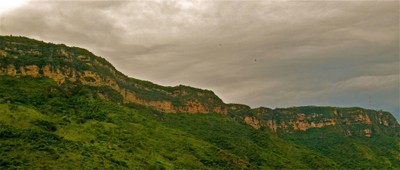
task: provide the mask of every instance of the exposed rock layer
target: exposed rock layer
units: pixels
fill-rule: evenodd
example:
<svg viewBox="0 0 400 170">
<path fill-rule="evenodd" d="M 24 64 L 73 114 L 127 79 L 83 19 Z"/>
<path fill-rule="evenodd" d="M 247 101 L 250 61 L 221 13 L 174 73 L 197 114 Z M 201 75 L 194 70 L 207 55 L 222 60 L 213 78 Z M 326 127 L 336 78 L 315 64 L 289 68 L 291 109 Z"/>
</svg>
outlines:
<svg viewBox="0 0 400 170">
<path fill-rule="evenodd" d="M 80 83 L 84 85 L 99 87 L 106 87 L 115 90 L 121 97 L 121 103 L 132 103 L 151 107 L 163 112 L 173 113 L 177 112 L 200 113 L 217 113 L 232 116 L 243 120 L 243 122 L 257 129 L 263 128 L 267 128 L 276 133 L 289 133 L 297 131 L 306 131 L 313 128 L 334 127 L 341 127 L 344 134 L 351 136 L 351 135 L 360 134 L 369 137 L 374 135 L 377 126 L 388 127 L 399 127 L 398 123 L 390 113 L 378 111 L 367 110 L 359 108 L 344 108 L 322 107 L 304 107 L 281 109 L 258 108 L 252 109 L 248 106 L 240 104 L 226 104 L 217 96 L 212 91 L 193 88 L 188 86 L 164 87 L 148 82 L 127 77 L 117 70 L 103 58 L 94 55 L 86 50 L 78 48 L 41 42 L 25 38 L 0 37 L 0 75 L 21 76 L 46 77 L 51 78 L 60 85 L 69 82 Z M 363 129 L 354 130 L 346 127 L 351 127 L 355 125 L 365 125 Z M 110 98 L 102 91 L 96 92 L 101 98 L 106 99 Z"/>
</svg>

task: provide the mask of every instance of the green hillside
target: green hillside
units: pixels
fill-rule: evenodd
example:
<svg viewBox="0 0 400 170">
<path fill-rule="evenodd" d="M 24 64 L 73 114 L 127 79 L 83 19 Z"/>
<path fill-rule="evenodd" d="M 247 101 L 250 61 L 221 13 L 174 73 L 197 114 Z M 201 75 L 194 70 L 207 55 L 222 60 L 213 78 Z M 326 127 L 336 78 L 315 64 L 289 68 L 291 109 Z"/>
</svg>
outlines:
<svg viewBox="0 0 400 170">
<path fill-rule="evenodd" d="M 149 169 L 160 168 L 175 169 L 179 168 L 200 169 L 217 169 L 226 168 L 233 169 L 296 168 L 331 168 L 338 167 L 336 163 L 321 154 L 296 144 L 285 141 L 265 131 L 259 131 L 238 122 L 231 118 L 216 114 L 164 114 L 146 107 L 133 105 L 125 106 L 109 101 L 100 100 L 88 86 L 58 87 L 53 80 L 45 78 L 19 77 L 0 76 L 0 95 L 1 99 L 0 110 L 0 138 L 1 158 L 0 166 L 6 168 L 28 168 L 73 169 L 102 167 L 115 169 L 140 167 Z"/>
<path fill-rule="evenodd" d="M 360 108 L 346 108 L 310 106 L 272 109 L 263 107 L 253 109 L 244 104 L 226 104 L 211 91 L 185 86 L 165 87 L 149 82 L 127 77 L 117 70 L 103 58 L 97 56 L 84 49 L 53 44 L 22 37 L 0 36 L 0 169 L 400 169 L 400 126 L 391 113 Z"/>
<path fill-rule="evenodd" d="M 296 133 L 282 135 L 282 137 L 288 140 L 307 147 L 324 155 L 330 158 L 336 162 L 342 167 L 366 169 L 396 169 L 400 168 L 400 138 L 397 136 L 380 135 L 372 137 L 358 136 L 343 136 L 339 128 L 335 127 L 326 127 L 319 129 L 312 129 L 305 132 L 294 132 Z"/>
</svg>

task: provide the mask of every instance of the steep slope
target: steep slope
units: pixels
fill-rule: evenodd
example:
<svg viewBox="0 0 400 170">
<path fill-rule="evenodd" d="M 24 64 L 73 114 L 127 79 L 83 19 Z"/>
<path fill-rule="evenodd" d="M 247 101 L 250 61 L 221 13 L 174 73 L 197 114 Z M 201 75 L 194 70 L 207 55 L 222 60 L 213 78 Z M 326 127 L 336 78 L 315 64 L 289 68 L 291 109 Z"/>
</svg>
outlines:
<svg viewBox="0 0 400 170">
<path fill-rule="evenodd" d="M 211 91 L 186 86 L 166 87 L 128 77 L 118 71 L 104 59 L 96 56 L 84 49 L 47 43 L 23 37 L 0 36 L 0 136 L 4 137 L 0 144 L 4 148 L 2 158 L 12 157 L 0 163 L 6 167 L 33 167 L 44 168 L 40 164 L 55 168 L 104 167 L 115 168 L 132 167 L 157 168 L 153 165 L 168 168 L 220 168 L 224 167 L 236 169 L 255 168 L 400 168 L 400 126 L 393 116 L 387 112 L 356 108 L 319 107 L 313 106 L 271 109 L 263 107 L 252 109 L 248 106 L 240 104 L 226 104 Z M 88 164 L 63 165 L 69 161 L 81 161 L 89 159 Z M 20 154 L 31 150 L 33 154 L 26 158 Z M 38 156 L 43 162 L 33 163 Z M 186 113 L 218 113 L 216 114 L 188 114 Z M 51 147 L 43 147 L 41 142 L 47 143 Z M 63 156 L 51 158 L 53 154 Z M 44 140 L 39 140 L 34 136 L 39 136 Z"/>
<path fill-rule="evenodd" d="M 263 108 L 251 109 L 248 106 L 239 104 L 226 104 L 217 96 L 211 91 L 198 89 L 182 85 L 174 87 L 166 87 L 154 84 L 150 82 L 127 77 L 117 70 L 108 62 L 103 58 L 96 56 L 88 51 L 80 48 L 43 42 L 23 37 L 0 36 L 0 75 L 44 77 L 48 77 L 54 80 L 60 85 L 67 83 L 73 83 L 97 87 L 97 95 L 105 99 L 121 103 L 131 103 L 148 106 L 164 112 L 214 113 L 227 114 L 228 112 L 232 115 L 241 117 L 245 122 L 255 128 L 268 127 L 274 131 L 287 132 L 306 130 L 310 128 L 318 128 L 338 124 L 342 125 L 359 124 L 379 124 L 388 127 L 396 127 L 400 126 L 390 113 L 384 112 L 378 112 L 356 108 L 349 108 L 345 109 L 337 108 L 325 108 L 313 107 L 305 108 L 273 109 Z M 371 133 L 372 129 L 366 128 L 363 133 L 368 136 Z M 346 134 L 360 133 L 347 130 Z"/>
<path fill-rule="evenodd" d="M 0 75 L 23 76 L 27 75 L 35 77 L 48 77 L 53 79 L 60 85 L 65 83 L 74 82 L 79 84 L 100 87 L 108 87 L 118 92 L 120 94 L 109 94 L 101 90 L 98 94 L 106 98 L 120 99 L 116 102 L 127 103 L 132 103 L 149 106 L 164 112 L 179 112 L 202 113 L 217 112 L 225 115 L 227 111 L 222 100 L 211 91 L 198 89 L 186 86 L 166 87 L 160 86 L 149 82 L 127 77 L 117 70 L 108 62 L 103 58 L 97 56 L 84 49 L 73 47 L 68 47 L 62 44 L 58 45 L 43 42 L 23 37 L 0 36 Z"/>
<path fill-rule="evenodd" d="M 306 131 L 298 131 L 291 133 L 280 135 L 283 138 L 301 145 L 303 145 L 328 157 L 335 161 L 342 167 L 347 167 L 353 169 L 400 169 L 400 138 L 397 136 L 392 136 L 381 133 L 376 133 L 370 137 L 363 134 L 359 134 L 363 136 L 344 136 L 340 128 L 332 126 L 325 126 L 327 127 L 311 129 Z"/>
<path fill-rule="evenodd" d="M 281 134 L 286 133 L 291 133 L 299 131 L 306 131 L 310 129 L 315 129 L 326 127 L 335 127 L 340 129 L 343 135 L 350 136 L 354 136 L 352 135 L 369 137 L 381 134 L 400 136 L 400 127 L 394 116 L 387 112 L 366 109 L 354 107 L 354 108 L 323 107 L 319 106 L 309 106 L 271 109 L 262 107 L 253 109 L 247 106 L 235 104 L 230 106 L 229 113 L 233 116 L 242 119 L 248 124 L 257 129 L 263 128 L 267 128 L 274 132 Z M 232 106 L 234 106 L 234 110 L 232 112 Z"/>
<path fill-rule="evenodd" d="M 96 168 L 121 169 L 226 169 L 300 168 L 304 169 L 317 168 L 338 168 L 337 163 L 319 153 L 279 138 L 266 132 L 259 131 L 244 124 L 240 124 L 232 118 L 217 114 L 164 114 L 152 109 L 141 106 L 126 106 L 103 100 L 96 95 L 96 90 L 89 86 L 64 85 L 60 87 L 51 79 L 25 76 L 17 78 L 8 76 L 0 76 L 0 145 L 0 167 L 8 169 L 91 169 Z"/>
<path fill-rule="evenodd" d="M 312 106 L 272 109 L 266 108 L 261 108 L 251 109 L 247 106 L 238 104 L 231 104 L 228 110 L 230 115 L 238 120 L 251 126 L 256 129 L 262 130 L 266 129 L 289 141 L 305 146 L 330 158 L 343 167 L 354 169 L 357 168 L 367 169 L 372 168 L 383 169 L 400 168 L 400 127 L 394 116 L 387 112 L 356 108 L 318 107 Z"/>
</svg>

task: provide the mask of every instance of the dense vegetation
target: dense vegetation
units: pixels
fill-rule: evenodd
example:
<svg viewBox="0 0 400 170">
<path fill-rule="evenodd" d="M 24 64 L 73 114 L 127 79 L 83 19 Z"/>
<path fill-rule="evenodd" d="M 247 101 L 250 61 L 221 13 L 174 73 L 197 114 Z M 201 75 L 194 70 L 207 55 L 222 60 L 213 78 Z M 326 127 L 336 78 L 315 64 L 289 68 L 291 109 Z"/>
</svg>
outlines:
<svg viewBox="0 0 400 170">
<path fill-rule="evenodd" d="M 220 115 L 208 114 L 197 114 L 193 115 L 183 114 L 175 114 L 173 115 L 164 115 L 163 118 L 171 127 L 177 128 L 200 137 L 204 140 L 209 142 L 238 156 L 248 161 L 253 165 L 258 168 L 264 169 L 269 168 L 288 168 L 292 169 L 305 168 L 333 168 L 338 167 L 335 162 L 319 153 L 311 151 L 305 147 L 288 142 L 281 139 L 276 136 L 265 131 L 256 130 L 253 128 L 244 124 L 239 123 L 233 119 Z"/>
<path fill-rule="evenodd" d="M 0 36 L 0 49 L 5 57 L 0 57 L 0 66 L 5 66 L 9 64 L 14 64 L 18 70 L 20 66 L 35 65 L 41 67 L 45 65 L 50 65 L 54 67 L 58 66 L 62 66 L 61 69 L 69 68 L 73 68 L 77 70 L 88 70 L 98 72 L 104 75 L 110 76 L 114 76 L 111 70 L 116 71 L 114 67 L 107 61 L 103 58 L 96 56 L 87 50 L 77 47 L 69 47 L 63 44 L 59 44 L 47 43 L 40 41 L 24 37 L 4 36 Z M 118 74 L 123 75 L 122 73 L 118 72 Z M 93 63 L 99 63 L 94 65 Z"/>
<path fill-rule="evenodd" d="M 0 36 L 0 69 L 5 68 L 9 65 L 15 66 L 16 74 L 21 73 L 20 68 L 25 66 L 34 65 L 39 68 L 39 73 L 42 74 L 42 68 L 45 66 L 50 66 L 53 71 L 58 69 L 65 75 L 72 77 L 72 72 L 68 69 L 72 69 L 77 73 L 82 73 L 86 71 L 90 71 L 100 75 L 103 80 L 109 79 L 114 80 L 119 87 L 127 89 L 133 92 L 142 99 L 153 101 L 157 100 L 160 101 L 166 100 L 170 101 L 177 107 L 185 105 L 188 99 L 194 99 L 202 103 L 209 102 L 208 107 L 221 106 L 224 104 L 220 98 L 211 91 L 181 85 L 173 87 L 167 87 L 158 85 L 151 82 L 130 78 L 120 72 L 111 65 L 108 61 L 101 57 L 97 56 L 85 49 L 77 47 L 69 47 L 63 44 L 58 44 L 48 43 L 24 37 L 6 36 Z M 89 82 L 93 82 L 94 81 L 92 77 L 80 77 Z M 75 75 L 78 76 L 77 82 L 81 80 L 78 77 L 82 75 Z"/>
<path fill-rule="evenodd" d="M 344 136 L 339 128 L 327 126 L 319 129 L 311 129 L 305 132 L 299 132 L 283 135 L 285 139 L 306 146 L 327 156 L 343 167 L 347 167 L 365 169 L 383 169 L 400 168 L 400 140 L 397 136 L 379 135 L 370 137 L 360 136 Z"/>
<path fill-rule="evenodd" d="M 354 168 L 358 167 L 371 168 L 392 168 L 399 167 L 399 139 L 395 137 L 379 136 L 373 138 L 351 137 L 346 137 L 333 128 L 312 129 L 306 132 L 301 132 L 284 136 L 286 141 L 265 130 L 256 130 L 230 117 L 216 114 L 164 114 L 143 106 L 133 105 L 121 105 L 110 101 L 102 100 L 94 94 L 100 89 L 86 86 L 68 85 L 58 86 L 51 79 L 43 78 L 0 76 L 0 129 L 1 167 L 10 168 L 87 168 L 103 167 L 108 168 L 128 168 L 139 167 L 152 169 L 157 168 L 218 168 L 249 169 L 280 168 L 337 168 L 341 167 Z"/>
<path fill-rule="evenodd" d="M 201 114 L 195 115 L 183 114 L 162 114 L 146 107 L 133 105 L 125 106 L 109 101 L 102 100 L 93 94 L 97 92 L 86 86 L 57 86 L 51 79 L 43 78 L 0 76 L 0 96 L 1 100 L 0 109 L 0 138 L 1 158 L 0 166 L 7 168 L 50 168 L 54 169 L 65 168 L 93 168 L 97 167 L 114 168 L 131 168 L 135 167 L 150 168 L 231 168 L 237 169 L 250 168 L 291 168 L 336 167 L 336 163 L 324 156 L 299 145 L 284 141 L 264 131 L 258 131 L 238 122 L 231 118 L 215 114 Z"/>
<path fill-rule="evenodd" d="M 358 123 L 346 126 L 339 120 L 337 125 L 320 128 L 313 128 L 303 131 L 273 132 L 266 127 L 255 129 L 243 122 L 243 116 L 259 116 L 261 120 L 296 119 L 296 113 L 302 113 L 307 116 L 320 115 L 321 122 L 325 118 L 335 118 L 333 114 L 338 114 L 350 121 L 356 122 L 354 117 L 342 113 L 356 112 L 362 108 L 306 107 L 297 107 L 282 109 L 252 108 L 239 104 L 225 104 L 211 91 L 198 89 L 186 86 L 164 87 L 149 82 L 126 77 L 105 60 L 84 49 L 42 42 L 23 37 L 0 36 L 0 68 L 5 68 L 9 64 L 14 64 L 16 68 L 30 65 L 59 67 L 63 69 L 73 68 L 79 71 L 93 71 L 103 76 L 115 79 L 120 87 L 127 88 L 143 99 L 171 101 L 175 106 L 184 105 L 187 100 L 197 100 L 210 106 L 224 106 L 229 111 L 227 115 L 213 113 L 203 114 L 195 114 L 183 113 L 167 114 L 146 106 L 123 102 L 123 97 L 119 92 L 108 86 L 88 86 L 79 81 L 67 81 L 58 85 L 54 80 L 40 76 L 35 77 L 16 75 L 12 76 L 0 75 L 0 169 L 93 169 L 97 168 L 116 169 L 299 169 L 332 169 L 343 168 L 356 169 L 361 168 L 400 169 L 400 132 L 398 126 L 389 127 L 378 124 L 368 124 Z M 344 135 L 343 130 L 358 132 L 366 128 L 372 129 L 374 135 L 368 138 L 361 133 L 354 133 L 350 136 Z M 375 120 L 376 111 L 363 109 Z M 383 113 L 387 116 L 394 117 L 388 113 Z"/>
</svg>

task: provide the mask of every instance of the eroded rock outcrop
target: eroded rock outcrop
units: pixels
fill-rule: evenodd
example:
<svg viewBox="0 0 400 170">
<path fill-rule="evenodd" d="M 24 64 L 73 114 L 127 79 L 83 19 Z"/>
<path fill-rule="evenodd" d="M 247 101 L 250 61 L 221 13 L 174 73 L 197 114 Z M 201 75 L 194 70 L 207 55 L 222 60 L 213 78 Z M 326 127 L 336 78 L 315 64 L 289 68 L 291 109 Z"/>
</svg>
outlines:
<svg viewBox="0 0 400 170">
<path fill-rule="evenodd" d="M 371 138 L 375 133 L 382 129 L 373 129 L 379 127 L 399 127 L 398 123 L 390 113 L 379 111 L 375 111 L 358 108 L 311 107 L 297 107 L 281 109 L 272 109 L 263 107 L 252 109 L 249 106 L 241 104 L 226 104 L 216 95 L 211 91 L 185 86 L 165 87 L 146 81 L 130 78 L 118 71 L 108 62 L 103 58 L 97 56 L 84 49 L 62 45 L 58 45 L 47 43 L 25 38 L 2 37 L 0 49 L 0 75 L 21 76 L 46 77 L 53 79 L 57 84 L 61 85 L 71 82 L 96 87 L 96 94 L 103 99 L 110 99 L 113 95 L 116 102 L 125 103 L 133 103 L 150 107 L 163 112 L 216 113 L 232 116 L 257 129 L 266 128 L 277 133 L 291 133 L 297 131 L 307 131 L 314 128 L 336 127 L 340 127 L 345 135 L 351 136 L 360 134 Z M 360 128 L 349 128 L 361 125 Z"/>
<path fill-rule="evenodd" d="M 148 82 L 127 77 L 117 70 L 108 62 L 104 59 L 93 54 L 87 50 L 75 47 L 69 47 L 62 44 L 58 45 L 34 40 L 22 37 L 2 37 L 0 49 L 0 75 L 21 76 L 46 77 L 53 79 L 57 84 L 61 85 L 67 82 L 79 83 L 89 86 L 101 87 L 95 94 L 104 99 L 108 99 L 111 96 L 119 94 L 122 98 L 121 103 L 133 103 L 148 106 L 164 112 L 176 112 L 207 113 L 214 112 L 222 114 L 227 114 L 227 109 L 221 99 L 212 92 L 207 90 L 198 89 L 186 86 L 166 87 L 161 86 Z M 112 88 L 117 93 L 107 94 L 107 90 L 104 91 L 102 87 Z"/>
<path fill-rule="evenodd" d="M 261 126 L 260 122 L 257 118 L 249 116 L 245 116 L 244 118 L 244 122 L 249 125 L 256 129 L 262 128 L 261 127 Z"/>
<path fill-rule="evenodd" d="M 370 137 L 374 135 L 375 131 L 382 131 L 385 127 L 390 128 L 398 128 L 399 125 L 391 113 L 386 112 L 370 110 L 359 108 L 346 108 L 324 107 L 316 107 L 312 106 L 306 107 L 298 107 L 282 109 L 276 109 L 262 108 L 250 109 L 244 106 L 237 105 L 229 108 L 236 110 L 232 111 L 235 116 L 243 119 L 244 123 L 248 124 L 253 127 L 259 129 L 263 127 L 267 128 L 276 133 L 290 133 L 298 131 L 306 131 L 313 128 L 336 127 L 343 130 L 342 131 L 346 136 L 359 135 Z"/>
</svg>

